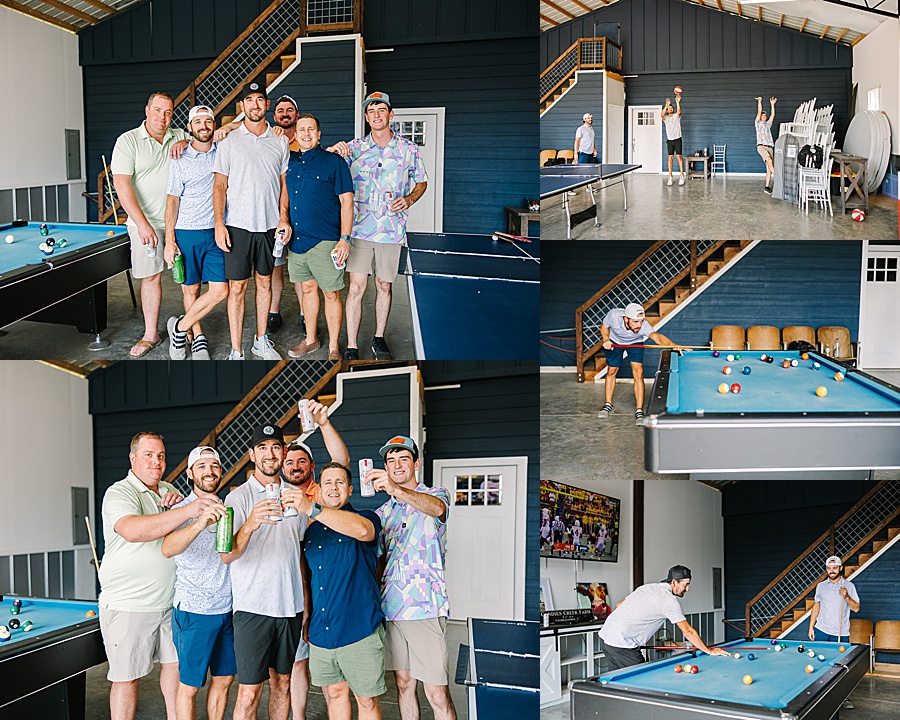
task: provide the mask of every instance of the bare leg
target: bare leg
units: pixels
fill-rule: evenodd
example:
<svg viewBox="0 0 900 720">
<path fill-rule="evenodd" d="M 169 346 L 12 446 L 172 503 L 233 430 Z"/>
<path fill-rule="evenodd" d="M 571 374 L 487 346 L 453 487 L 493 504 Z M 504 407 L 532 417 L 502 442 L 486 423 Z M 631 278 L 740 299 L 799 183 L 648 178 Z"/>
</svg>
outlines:
<svg viewBox="0 0 900 720">
<path fill-rule="evenodd" d="M 264 276 L 256 273 L 254 274 L 256 285 L 256 337 L 262 337 L 267 333 L 268 315 L 272 294 L 271 276 Z"/>
<path fill-rule="evenodd" d="M 644 393 L 645 387 L 644 387 L 643 364 L 631 362 L 631 367 L 634 379 L 634 391 L 636 403 L 636 409 L 643 409 Z"/>
<path fill-rule="evenodd" d="M 291 674 L 280 674 L 276 673 L 270 667 L 268 715 L 269 720 L 288 720 L 291 704 L 290 688 Z"/>
<path fill-rule="evenodd" d="M 181 288 L 183 295 L 183 305 L 186 315 L 194 302 L 198 299 L 200 292 L 200 284 L 190 285 L 182 284 Z M 192 324 L 186 326 L 189 327 L 193 330 L 195 336 L 202 333 L 202 331 L 199 327 L 199 322 L 195 328 Z"/>
<path fill-rule="evenodd" d="M 229 689 L 235 676 L 212 676 L 210 682 L 207 699 L 207 715 L 209 720 L 223 720 L 227 704 Z M 178 720 L 182 720 L 179 716 Z"/>
<path fill-rule="evenodd" d="M 301 306 L 303 315 L 305 319 L 306 333 L 306 340 L 311 343 L 317 341 L 317 324 L 320 306 L 318 283 L 314 279 L 297 284 L 301 291 Z"/>
<path fill-rule="evenodd" d="M 398 690 L 398 702 L 402 720 L 420 720 L 420 715 L 417 696 L 416 692 L 417 680 L 411 677 L 408 670 L 395 670 L 395 677 Z"/>
<path fill-rule="evenodd" d="M 682 154 L 677 156 L 680 172 L 681 175 L 684 175 L 684 163 Z"/>
<path fill-rule="evenodd" d="M 178 664 L 176 661 L 171 663 L 160 663 L 160 686 L 165 702 L 168 720 L 176 720 L 176 696 L 179 683 Z"/>
<path fill-rule="evenodd" d="M 454 705 L 451 698 L 448 685 L 431 685 L 423 683 L 425 694 L 434 712 L 435 720 L 457 720 L 457 716 Z"/>
<path fill-rule="evenodd" d="M 361 697 L 354 694 L 358 708 L 358 716 L 359 720 L 382 720 L 382 715 L 378 699 L 378 697 Z"/>
<path fill-rule="evenodd" d="M 242 352 L 242 339 L 243 325 L 245 310 L 245 296 L 247 287 L 249 280 L 241 280 L 237 281 L 230 281 L 227 307 L 232 348 L 237 352 Z"/>
<path fill-rule="evenodd" d="M 160 337 L 158 330 L 158 319 L 161 302 L 161 272 L 153 276 L 142 279 L 140 287 L 141 302 L 145 325 L 145 329 L 142 339 L 154 343 L 159 341 Z"/>
<path fill-rule="evenodd" d="M 110 691 L 110 704 L 111 720 L 133 720 L 135 715 L 138 697 L 138 686 L 139 680 L 123 682 L 113 682 Z"/>
<path fill-rule="evenodd" d="M 607 366 L 607 373 L 605 379 L 605 401 L 612 404 L 614 394 L 616 378 L 619 368 L 617 367 Z"/>
<path fill-rule="evenodd" d="M 376 292 L 376 326 L 375 337 L 384 337 L 391 306 L 391 301 L 392 297 L 391 288 L 392 284 L 382 280 L 376 276 L 375 278 Z"/>
<path fill-rule="evenodd" d="M 249 685 L 239 684 L 238 692 L 233 715 L 233 720 L 256 720 L 257 716 L 257 710 L 260 700 L 263 687 L 262 683 L 255 685 Z"/>
<path fill-rule="evenodd" d="M 329 352 L 339 352 L 339 336 L 343 315 L 343 307 L 339 291 L 328 292 L 323 291 L 325 299 L 325 314 L 329 337 Z"/>
<path fill-rule="evenodd" d="M 310 680 L 309 681 L 308 659 L 299 661 L 295 661 L 292 668 L 290 684 L 291 704 L 293 720 L 306 720 L 306 711 Z"/>
<path fill-rule="evenodd" d="M 321 687 L 327 703 L 328 715 L 329 720 L 351 720 L 352 716 L 352 709 L 349 686 L 346 682 Z"/>
<path fill-rule="evenodd" d="M 179 326 L 188 327 L 193 328 L 195 337 L 202 333 L 199 321 L 204 317 L 217 305 L 229 296 L 228 282 L 210 282 L 208 291 L 204 295 L 199 295 L 199 286 L 194 286 L 197 290 L 199 297 L 195 296 L 195 301 L 188 306 L 186 294 L 185 299 L 186 313 L 184 318 L 180 321 Z M 181 330 L 181 327 L 175 328 Z"/>
<path fill-rule="evenodd" d="M 280 312 L 280 307 L 284 286 L 284 265 L 274 267 L 271 277 L 271 286 L 272 294 L 268 312 L 276 314 Z"/>
<path fill-rule="evenodd" d="M 673 155 L 669 155 L 668 158 L 668 170 L 670 179 L 672 178 L 673 160 Z"/>
<path fill-rule="evenodd" d="M 179 683 L 176 695 L 176 716 L 177 720 L 196 720 L 197 715 L 196 710 L 196 699 L 200 688 L 195 687 Z"/>
<path fill-rule="evenodd" d="M 346 308 L 348 343 L 348 348 L 358 348 L 357 342 L 358 332 L 361 320 L 361 307 L 363 298 L 367 289 L 368 275 L 361 273 L 350 273 L 350 284 L 346 301 Z"/>
</svg>

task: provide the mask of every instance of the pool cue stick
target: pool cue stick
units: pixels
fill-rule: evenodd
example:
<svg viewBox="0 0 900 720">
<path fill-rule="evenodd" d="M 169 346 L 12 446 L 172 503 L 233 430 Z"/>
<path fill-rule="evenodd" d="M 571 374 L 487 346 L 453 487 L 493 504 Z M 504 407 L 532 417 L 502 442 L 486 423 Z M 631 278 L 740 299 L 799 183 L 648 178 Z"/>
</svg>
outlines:
<svg viewBox="0 0 900 720">
<path fill-rule="evenodd" d="M 99 576 L 99 561 L 97 555 L 96 548 L 92 533 L 89 516 L 85 516 L 85 521 L 89 535 L 89 539 L 93 555 L 98 582 L 102 586 Z"/>
<path fill-rule="evenodd" d="M 115 224 L 119 226 L 118 218 L 118 214 L 116 210 L 116 201 L 114 196 L 108 167 L 105 159 L 105 155 L 101 155 L 106 176 L 107 188 L 108 188 Z"/>
</svg>

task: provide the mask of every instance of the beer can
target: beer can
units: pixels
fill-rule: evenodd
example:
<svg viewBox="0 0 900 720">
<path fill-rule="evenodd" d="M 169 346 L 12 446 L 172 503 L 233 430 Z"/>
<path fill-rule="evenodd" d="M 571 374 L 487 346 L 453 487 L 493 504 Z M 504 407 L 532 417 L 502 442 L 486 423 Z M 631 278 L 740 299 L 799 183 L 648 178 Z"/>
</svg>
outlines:
<svg viewBox="0 0 900 720">
<path fill-rule="evenodd" d="M 346 267 L 346 262 L 342 263 L 339 263 L 337 257 L 337 252 L 331 252 L 331 256 L 335 269 L 340 270 L 344 270 Z"/>
<path fill-rule="evenodd" d="M 392 191 L 384 191 L 384 198 L 386 206 L 386 214 L 391 216 L 396 215 L 396 212 L 391 209 L 392 204 L 396 198 L 396 194 Z"/>
<path fill-rule="evenodd" d="M 151 259 L 157 257 L 157 246 L 148 243 L 146 246 L 147 250 L 147 257 Z"/>
<path fill-rule="evenodd" d="M 298 401 L 298 407 L 302 430 L 305 434 L 313 431 L 317 428 L 309 408 L 309 400 L 305 398 Z"/>
<path fill-rule="evenodd" d="M 179 254 L 175 256 L 172 268 L 173 281 L 178 284 L 184 283 L 185 279 L 185 268 L 183 254 Z"/>
<path fill-rule="evenodd" d="M 277 500 L 280 505 L 281 499 L 281 487 L 280 483 L 270 483 L 265 485 L 266 499 L 272 499 Z M 280 508 L 275 515 L 266 516 L 266 519 L 276 521 L 282 521 L 282 512 Z"/>
<path fill-rule="evenodd" d="M 283 517 L 287 518 L 290 517 L 296 517 L 300 515 L 297 509 L 293 507 L 283 507 Z M 287 484 L 283 481 L 281 485 L 282 491 L 283 492 Z"/>
<path fill-rule="evenodd" d="M 231 507 L 225 507 L 226 515 L 218 520 L 216 524 L 216 551 L 220 553 L 228 553 L 232 552 L 233 544 L 233 527 L 234 509 Z"/>
<path fill-rule="evenodd" d="M 359 462 L 359 471 L 361 494 L 364 497 L 373 497 L 376 493 L 373 482 L 367 479 L 368 474 L 374 467 L 373 459 L 361 459 Z"/>
</svg>

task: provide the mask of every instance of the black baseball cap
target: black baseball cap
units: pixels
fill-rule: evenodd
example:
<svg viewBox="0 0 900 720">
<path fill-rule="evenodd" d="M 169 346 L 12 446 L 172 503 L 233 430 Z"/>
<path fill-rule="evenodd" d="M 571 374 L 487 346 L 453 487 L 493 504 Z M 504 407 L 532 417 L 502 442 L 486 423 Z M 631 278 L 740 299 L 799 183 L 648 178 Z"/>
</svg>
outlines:
<svg viewBox="0 0 900 720">
<path fill-rule="evenodd" d="M 250 447 L 254 448 L 261 443 L 267 440 L 277 440 L 284 446 L 284 437 L 282 429 L 278 425 L 267 424 L 258 426 L 255 428 L 251 437 Z"/>
<path fill-rule="evenodd" d="M 675 580 L 691 579 L 691 573 L 690 569 L 682 565 L 676 565 L 669 569 L 667 578 L 662 582 L 668 582 Z"/>
<path fill-rule="evenodd" d="M 261 94 L 264 98 L 268 98 L 265 84 L 257 81 L 251 81 L 250 83 L 246 84 L 240 97 L 241 102 L 250 95 L 255 94 Z"/>
</svg>

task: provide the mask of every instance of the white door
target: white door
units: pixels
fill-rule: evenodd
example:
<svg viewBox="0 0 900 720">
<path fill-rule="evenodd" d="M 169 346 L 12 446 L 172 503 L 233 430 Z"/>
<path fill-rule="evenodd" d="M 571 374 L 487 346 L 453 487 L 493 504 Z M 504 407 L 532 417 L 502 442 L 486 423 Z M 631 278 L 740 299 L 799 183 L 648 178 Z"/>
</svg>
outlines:
<svg viewBox="0 0 900 720">
<path fill-rule="evenodd" d="M 608 151 L 604 157 L 604 162 L 620 164 L 625 163 L 625 143 L 624 106 L 620 105 L 609 104 L 606 108 L 606 113 L 604 117 L 607 128 Z"/>
<path fill-rule="evenodd" d="M 486 459 L 434 460 L 434 483 L 448 489 L 452 501 L 447 528 L 446 576 L 452 619 L 463 620 L 473 618 L 524 620 L 525 522 L 525 506 L 527 458 L 506 458 Z"/>
<path fill-rule="evenodd" d="M 629 111 L 629 163 L 642 165 L 641 169 L 635 172 L 652 173 L 659 174 L 662 169 L 662 134 L 660 113 L 662 106 L 630 106 Z"/>
<path fill-rule="evenodd" d="M 542 706 L 559 701 L 562 697 L 561 665 L 559 653 L 556 646 L 558 638 L 551 636 L 540 636 L 540 701 Z"/>
<path fill-rule="evenodd" d="M 395 133 L 417 144 L 424 161 L 428 178 L 427 192 L 411 208 L 406 229 L 416 232 L 443 232 L 443 164 L 444 142 L 444 108 L 412 108 L 408 109 L 394 108 L 394 117 L 390 127 Z"/>
<path fill-rule="evenodd" d="M 900 334 L 891 329 L 897 327 L 897 319 L 900 315 L 900 246 L 869 246 L 865 262 L 861 332 L 861 358 L 866 368 L 900 368 Z"/>
</svg>

